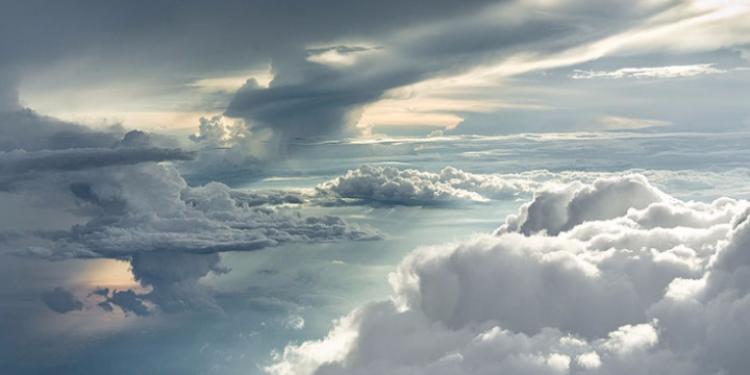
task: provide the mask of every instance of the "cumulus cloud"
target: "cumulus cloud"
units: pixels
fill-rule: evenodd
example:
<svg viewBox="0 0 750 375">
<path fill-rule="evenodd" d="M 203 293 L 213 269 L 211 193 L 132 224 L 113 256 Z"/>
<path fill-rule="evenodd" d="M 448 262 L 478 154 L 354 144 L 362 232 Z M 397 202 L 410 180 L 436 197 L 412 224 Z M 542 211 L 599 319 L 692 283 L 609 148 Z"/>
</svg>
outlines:
<svg viewBox="0 0 750 375">
<path fill-rule="evenodd" d="M 601 179 L 590 184 L 576 183 L 554 191 L 542 190 L 494 235 L 480 235 L 466 241 L 418 249 L 406 257 L 389 279 L 395 293 L 391 300 L 364 305 L 336 322 L 326 338 L 287 346 L 265 370 L 273 374 L 593 374 L 657 373 L 662 374 L 743 374 L 750 364 L 742 351 L 750 341 L 746 318 L 750 293 L 750 275 L 748 202 L 724 198 L 708 203 L 686 202 L 667 195 L 640 176 L 630 175 Z"/>
<path fill-rule="evenodd" d="M 259 193 L 236 191 L 223 184 L 215 182 L 200 186 L 190 187 L 172 164 L 146 163 L 78 171 L 59 171 L 18 183 L 17 190 L 29 194 L 59 199 L 55 204 L 77 212 L 82 220 L 66 229 L 38 229 L 20 232 L 3 240 L 2 249 L 22 255 L 52 259 L 104 257 L 129 260 L 136 280 L 152 290 L 147 293 L 121 291 L 112 294 L 104 305 L 116 305 L 137 315 L 145 315 L 137 302 L 149 302 L 168 312 L 199 308 L 219 311 L 210 293 L 197 282 L 209 273 L 227 272 L 221 265 L 218 253 L 228 251 L 253 251 L 292 242 L 305 243 L 369 240 L 379 239 L 382 235 L 373 228 L 348 222 L 337 216 L 312 216 L 300 214 L 298 209 L 284 206 L 300 204 L 299 196 L 288 193 Z"/>
<path fill-rule="evenodd" d="M 9 121 L 0 134 L 0 188 L 30 207 L 42 206 L 66 219 L 52 227 L 42 225 L 4 231 L 0 239 L 0 250 L 21 255 L 54 260 L 70 258 L 112 258 L 130 260 L 135 279 L 151 290 L 145 293 L 128 290 L 102 294 L 107 299 L 98 305 L 107 311 L 118 305 L 125 312 L 145 317 L 149 312 L 149 303 L 167 312 L 196 308 L 218 310 L 209 290 L 204 289 L 197 281 L 206 274 L 227 272 L 220 264 L 219 252 L 256 250 L 293 242 L 303 243 L 379 239 L 382 235 L 371 227 L 354 224 L 336 216 L 308 216 L 289 206 L 304 203 L 300 193 L 274 191 L 260 192 L 236 190 L 216 181 L 191 187 L 174 164 L 158 162 L 192 160 L 197 153 L 181 149 L 160 147 L 164 140 L 139 131 L 126 132 L 118 128 L 99 131 L 41 116 L 27 110 L 17 110 L 0 119 Z M 211 134 L 222 123 L 218 120 L 206 123 L 193 141 L 206 145 L 219 144 L 227 134 Z M 57 291 L 47 298 L 52 304 L 63 300 L 63 292 Z M 241 135 L 230 132 L 228 141 L 243 140 Z"/>
<path fill-rule="evenodd" d="M 277 202 L 295 203 L 305 201 L 324 205 L 337 204 L 372 204 L 421 205 L 452 204 L 464 202 L 477 203 L 525 197 L 536 192 L 540 197 L 531 210 L 563 210 L 579 189 L 600 179 L 599 186 L 601 199 L 609 199 L 617 194 L 616 190 L 637 189 L 650 189 L 651 184 L 664 188 L 679 190 L 685 197 L 702 199 L 722 193 L 712 186 L 722 184 L 721 190 L 745 196 L 745 181 L 748 175 L 747 169 L 739 168 L 719 173 L 708 171 L 684 170 L 636 169 L 620 172 L 566 171 L 554 172 L 542 169 L 513 173 L 474 173 L 453 167 L 446 167 L 437 172 L 407 168 L 371 165 L 362 165 L 339 176 L 319 184 L 314 191 L 254 192 Z M 633 175 L 624 181 L 615 182 L 608 193 L 604 185 L 606 179 L 621 180 L 623 175 Z M 659 200 L 660 193 L 653 191 L 653 199 Z M 522 217 L 528 208 L 524 207 L 519 213 Z M 551 217 L 543 220 L 568 220 Z M 643 182 L 640 176 L 645 176 L 650 183 Z"/>
<path fill-rule="evenodd" d="M 422 204 L 427 205 L 463 201 L 484 202 L 493 198 L 514 196 L 520 192 L 527 191 L 532 182 L 522 176 L 473 174 L 449 166 L 436 173 L 411 169 L 364 165 L 356 169 L 347 171 L 344 175 L 318 185 L 317 191 L 322 194 L 330 194 L 340 198 L 372 202 L 399 204 Z"/>
<path fill-rule="evenodd" d="M 79 300 L 69 291 L 60 287 L 56 287 L 55 289 L 42 294 L 42 300 L 49 309 L 58 313 L 63 314 L 73 311 L 82 310 L 83 308 L 83 303 Z"/>
<path fill-rule="evenodd" d="M 609 219 L 623 215 L 631 208 L 644 208 L 650 204 L 668 199 L 666 195 L 648 183 L 644 177 L 639 175 L 632 175 L 621 178 L 601 179 L 596 181 L 593 185 L 586 185 L 570 184 L 554 190 L 545 190 L 538 193 L 530 203 L 523 205 L 519 214 L 509 217 L 498 232 L 518 231 L 527 235 L 543 231 L 553 235 L 571 228 L 586 221 Z"/>
</svg>

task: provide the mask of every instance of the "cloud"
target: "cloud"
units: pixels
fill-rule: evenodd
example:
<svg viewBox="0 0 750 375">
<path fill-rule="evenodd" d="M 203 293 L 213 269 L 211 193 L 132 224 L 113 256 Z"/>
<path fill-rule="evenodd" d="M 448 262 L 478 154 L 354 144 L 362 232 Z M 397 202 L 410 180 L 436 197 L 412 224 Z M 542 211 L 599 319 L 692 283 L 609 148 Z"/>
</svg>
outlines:
<svg viewBox="0 0 750 375">
<path fill-rule="evenodd" d="M 291 50 L 273 57 L 274 79 L 268 88 L 261 88 L 251 82 L 239 90 L 228 106 L 225 115 L 242 118 L 255 129 L 271 130 L 275 147 L 285 153 L 296 140 L 337 137 L 357 134 L 360 117 L 365 107 L 382 99 L 390 99 L 401 88 L 429 80 L 460 75 L 477 66 L 483 66 L 512 57 L 521 45 L 528 49 L 543 51 L 560 49 L 558 43 L 579 30 L 580 25 L 565 22 L 547 12 L 535 12 L 535 7 L 525 3 L 500 1 L 490 5 L 480 4 L 468 9 L 462 17 L 437 18 L 423 24 L 414 24 L 394 29 L 371 41 L 371 36 L 346 38 L 353 42 L 346 44 L 334 44 L 332 48 L 321 50 Z M 627 24 L 631 13 L 605 26 L 595 17 L 577 17 L 603 29 L 603 35 Z M 554 9 L 562 14 L 582 12 L 595 14 L 605 9 L 587 9 L 574 6 L 569 9 Z M 477 100 L 465 100 L 472 107 L 496 108 L 497 104 L 477 104 Z M 376 51 L 360 51 L 362 44 L 379 46 Z M 442 113 L 443 121 L 447 117 L 454 121 L 456 115 Z M 459 105 L 455 112 L 460 112 L 465 106 Z M 585 38 L 596 38 L 599 33 L 595 33 Z M 433 112 L 428 118 L 438 118 Z M 379 124 L 362 124 L 366 127 Z"/>
<path fill-rule="evenodd" d="M 749 294 L 750 203 L 723 198 L 711 203 L 685 202 L 664 194 L 641 177 L 632 175 L 598 180 L 590 184 L 574 183 L 567 189 L 538 192 L 527 208 L 539 202 L 562 202 L 545 222 L 543 211 L 529 210 L 529 220 L 539 224 L 533 231 L 512 234 L 508 227 L 497 236 L 479 235 L 470 240 L 418 249 L 407 256 L 389 277 L 395 295 L 389 300 L 363 305 L 337 321 L 324 339 L 288 345 L 265 370 L 273 374 L 541 374 L 616 374 L 649 373 L 694 375 L 711 373 L 742 374 L 750 364 L 742 350 L 750 341 L 746 320 Z"/>
<path fill-rule="evenodd" d="M 647 119 L 627 117 L 617 116 L 605 116 L 599 119 L 599 121 L 602 126 L 603 130 L 630 130 L 649 129 L 673 125 L 670 122 L 661 120 Z"/>
<path fill-rule="evenodd" d="M 0 239 L 0 250 L 7 253 L 53 260 L 76 258 L 110 258 L 130 260 L 133 275 L 142 285 L 151 288 L 149 292 L 126 290 L 104 294 L 99 306 L 110 311 L 117 305 L 126 312 L 141 316 L 149 314 L 153 305 L 166 312 L 194 309 L 220 310 L 213 299 L 212 293 L 197 282 L 201 277 L 227 271 L 220 264 L 219 253 L 227 251 L 253 251 L 292 242 L 310 243 L 380 239 L 382 234 L 373 228 L 348 222 L 340 217 L 301 215 L 299 207 L 304 201 L 300 193 L 275 191 L 259 192 L 232 189 L 218 181 L 190 187 L 174 164 L 161 162 L 193 160 L 197 152 L 160 146 L 171 142 L 159 136 L 116 128 L 100 131 L 38 115 L 28 109 L 0 114 L 0 119 L 9 120 L 7 127 L 0 127 L 0 142 L 4 147 L 0 154 L 0 173 L 7 193 L 24 207 L 42 206 L 49 213 L 66 219 L 51 227 L 42 225 L 5 230 Z M 201 145 L 214 144 L 223 140 L 226 134 L 215 131 L 224 124 L 219 119 L 207 120 L 194 141 Z M 228 132 L 228 141 L 244 143 L 244 132 Z"/>
<path fill-rule="evenodd" d="M 743 168 L 720 172 L 690 170 L 632 169 L 619 172 L 565 171 L 553 172 L 543 169 L 512 173 L 474 173 L 454 167 L 446 167 L 436 172 L 415 169 L 373 165 L 363 165 L 347 171 L 342 175 L 318 184 L 313 192 L 303 190 L 297 191 L 256 193 L 264 196 L 261 201 L 273 200 L 278 203 L 307 203 L 323 205 L 351 204 L 400 205 L 433 205 L 456 204 L 472 202 L 478 203 L 524 197 L 534 192 L 539 195 L 539 202 L 530 202 L 536 209 L 565 210 L 571 195 L 585 186 L 575 183 L 592 184 L 598 179 L 614 179 L 612 190 L 625 189 L 628 184 L 635 189 L 642 188 L 651 189 L 637 175 L 646 176 L 650 183 L 663 189 L 679 190 L 681 194 L 693 199 L 703 199 L 716 196 L 727 191 L 745 196 L 744 182 L 749 172 Z M 462 140 L 454 139 L 443 145 L 424 142 L 419 147 L 443 150 L 465 147 L 469 150 L 474 149 L 472 144 L 461 145 Z M 459 151 L 471 165 L 487 159 L 493 160 L 494 154 L 476 155 L 470 151 Z M 556 151 L 556 147 L 574 148 L 579 146 L 566 146 L 568 139 L 557 142 L 550 139 L 541 143 L 550 142 L 550 154 L 543 158 L 552 157 Z M 522 153 L 525 146 L 512 145 L 498 155 L 502 157 L 507 153 Z M 507 142 L 528 143 L 528 139 L 512 137 Z M 613 144 L 607 147 L 630 149 L 634 146 Z M 545 145 L 536 145 L 535 152 L 545 153 Z M 633 175 L 630 182 L 622 181 L 625 175 Z M 601 195 L 615 195 L 616 191 L 607 193 L 602 190 Z M 711 187 L 722 184 L 720 191 Z M 591 142 L 601 142 L 598 135 Z M 601 189 L 605 190 L 604 181 L 600 181 Z M 525 215 L 523 210 L 518 214 Z"/>
<path fill-rule="evenodd" d="M 48 308 L 57 313 L 64 314 L 73 311 L 79 311 L 83 309 L 83 303 L 79 300 L 70 292 L 60 287 L 58 287 L 50 291 L 46 292 L 42 294 L 42 300 Z"/>
<path fill-rule="evenodd" d="M 609 219 L 624 215 L 631 208 L 639 209 L 647 207 L 649 204 L 663 201 L 669 197 L 649 184 L 645 178 L 639 175 L 631 175 L 619 178 L 597 180 L 592 186 L 571 184 L 556 190 L 542 191 L 536 194 L 532 201 L 522 206 L 518 215 L 512 215 L 507 218 L 505 224 L 497 230 L 499 234 L 515 231 L 523 233 L 527 235 L 542 232 L 556 235 L 586 221 Z"/>
<path fill-rule="evenodd" d="M 82 257 L 126 257 L 145 252 L 164 252 L 213 253 L 227 251 L 248 251 L 269 247 L 288 242 L 324 242 L 342 240 L 367 240 L 379 238 L 379 233 L 371 228 L 358 226 L 333 216 L 302 216 L 294 211 L 270 206 L 257 206 L 258 202 L 243 204 L 243 198 L 236 200 L 231 189 L 224 184 L 213 182 L 203 186 L 189 187 L 172 165 L 145 164 L 118 168 L 112 173 L 106 171 L 69 176 L 75 183 L 69 190 L 72 196 L 91 217 L 86 223 L 73 226 L 69 231 L 36 232 L 36 239 L 49 243 L 29 247 L 30 253 L 51 258 Z"/>
<path fill-rule="evenodd" d="M 86 148 L 111 147 L 121 140 L 123 131 L 116 128 L 111 131 L 95 131 L 80 125 L 62 121 L 38 114 L 30 109 L 17 109 L 12 111 L 0 112 L 0 151 L 26 150 L 24 151 L 61 150 L 71 148 Z"/>
<path fill-rule="evenodd" d="M 117 291 L 113 291 L 110 295 L 108 289 L 98 290 L 98 291 L 102 296 L 106 297 L 106 300 L 98 304 L 104 311 L 109 312 L 113 311 L 113 306 L 117 306 L 126 314 L 132 313 L 141 317 L 150 315 L 150 311 L 145 303 L 143 296 L 137 294 L 133 290 Z"/>
<path fill-rule="evenodd" d="M 0 153 L 0 173 L 7 174 L 20 174 L 61 171 L 70 171 L 153 162 L 184 160 L 191 160 L 196 156 L 194 152 L 178 149 L 169 149 L 150 147 L 140 147 L 136 148 L 80 148 L 60 150 L 47 150 L 28 152 L 20 150 Z"/>
<path fill-rule="evenodd" d="M 573 79 L 589 79 L 602 78 L 615 79 L 634 78 L 638 79 L 647 78 L 677 78 L 692 77 L 701 75 L 720 74 L 726 73 L 727 70 L 716 68 L 714 64 L 697 64 L 693 65 L 680 65 L 656 67 L 641 67 L 623 68 L 612 71 L 594 71 L 576 70 L 569 76 Z"/>
<path fill-rule="evenodd" d="M 227 251 L 253 251 L 290 243 L 310 243 L 373 240 L 380 239 L 382 234 L 373 228 L 352 223 L 336 216 L 319 216 L 301 215 L 299 209 L 283 206 L 287 204 L 300 204 L 298 196 L 286 193 L 255 193 L 232 190 L 224 184 L 213 182 L 202 186 L 190 187 L 172 164 L 145 163 L 133 165 L 121 165 L 108 169 L 87 169 L 80 171 L 59 171 L 19 182 L 15 190 L 27 196 L 46 197 L 54 202 L 52 209 L 71 210 L 81 216 L 81 221 L 65 229 L 40 229 L 21 231 L 2 240 L 1 249 L 21 255 L 55 260 L 74 258 L 112 258 L 130 260 L 133 275 L 143 286 L 152 288 L 149 292 L 121 291 L 112 294 L 102 306 L 119 306 L 125 311 L 145 316 L 145 301 L 157 306 L 162 312 L 173 312 L 194 309 L 213 311 L 222 310 L 213 299 L 213 292 L 197 283 L 204 275 L 227 272 L 220 264 L 219 253 Z"/>
<path fill-rule="evenodd" d="M 426 205 L 461 202 L 484 202 L 497 197 L 511 197 L 528 189 L 531 182 L 519 177 L 515 178 L 491 175 L 472 174 L 452 167 L 446 167 L 438 173 L 408 169 L 364 165 L 358 168 L 347 171 L 344 175 L 318 185 L 316 189 L 321 194 L 373 203 L 413 205 Z"/>
</svg>

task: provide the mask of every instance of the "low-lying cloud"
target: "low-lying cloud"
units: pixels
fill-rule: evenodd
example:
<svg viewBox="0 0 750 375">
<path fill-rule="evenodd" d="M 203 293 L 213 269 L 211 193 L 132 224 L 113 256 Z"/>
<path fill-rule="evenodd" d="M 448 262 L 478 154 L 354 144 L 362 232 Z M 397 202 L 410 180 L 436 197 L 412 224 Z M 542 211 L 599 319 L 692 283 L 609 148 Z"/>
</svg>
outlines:
<svg viewBox="0 0 750 375">
<path fill-rule="evenodd" d="M 724 197 L 708 204 L 679 200 L 657 189 L 641 176 L 628 175 L 536 193 L 533 200 L 509 218 L 496 235 L 479 235 L 471 240 L 418 249 L 409 255 L 389 277 L 394 293 L 393 299 L 364 305 L 337 321 L 325 339 L 287 346 L 266 370 L 273 374 L 621 374 L 644 373 L 675 374 L 743 374 L 750 364 L 743 350 L 750 343 L 747 325 L 750 259 L 749 203 Z"/>
<path fill-rule="evenodd" d="M 399 169 L 391 167 L 370 166 L 366 165 L 355 169 L 347 171 L 344 175 L 320 184 L 316 189 L 323 194 L 332 194 L 336 197 L 359 200 L 367 202 L 377 202 L 399 204 L 436 204 L 454 201 L 470 201 L 481 202 L 489 200 L 482 195 L 476 190 L 490 191 L 496 194 L 503 192 L 511 195 L 521 190 L 521 186 L 516 186 L 511 182 L 506 182 L 499 179 L 493 180 L 489 177 L 470 174 L 451 167 L 446 168 L 437 173 L 408 169 Z"/>
</svg>

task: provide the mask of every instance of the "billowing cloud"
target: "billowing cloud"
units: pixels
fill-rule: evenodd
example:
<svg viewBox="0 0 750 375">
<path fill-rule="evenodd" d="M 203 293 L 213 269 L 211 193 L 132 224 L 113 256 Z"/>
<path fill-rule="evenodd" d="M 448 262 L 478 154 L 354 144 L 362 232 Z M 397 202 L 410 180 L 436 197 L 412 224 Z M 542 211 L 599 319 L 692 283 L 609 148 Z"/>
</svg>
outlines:
<svg viewBox="0 0 750 375">
<path fill-rule="evenodd" d="M 9 121 L 2 129 L 0 160 L 0 188 L 28 207 L 44 206 L 48 212 L 58 214 L 65 220 L 51 227 L 7 228 L 0 237 L 0 248 L 3 252 L 54 260 L 73 258 L 112 258 L 130 260 L 135 280 L 152 289 L 146 293 L 130 290 L 99 294 L 106 299 L 99 304 L 106 311 L 118 306 L 125 312 L 143 316 L 149 313 L 149 304 L 168 312 L 194 308 L 218 309 L 209 291 L 199 285 L 198 280 L 207 274 L 225 272 L 218 253 L 228 251 L 252 251 L 291 242 L 304 243 L 379 239 L 382 235 L 371 227 L 354 224 L 336 216 L 303 216 L 298 209 L 286 206 L 303 204 L 300 194 L 292 192 L 259 192 L 235 190 L 219 182 L 190 186 L 174 164 L 158 162 L 192 160 L 197 152 L 159 146 L 170 142 L 145 133 L 114 128 L 100 131 L 38 115 L 28 109 L 0 114 L 0 119 Z M 225 136 L 211 133 L 219 124 L 207 122 L 194 140 L 200 144 L 215 144 Z M 56 306 L 63 306 L 63 292 L 57 291 L 45 298 Z M 230 138 L 242 139 L 241 134 L 231 133 Z"/>
<path fill-rule="evenodd" d="M 708 179 L 712 181 L 725 180 L 729 174 L 717 175 L 693 171 L 637 170 L 621 172 L 605 172 L 532 170 L 518 173 L 473 173 L 453 167 L 446 167 L 437 172 L 377 165 L 362 165 L 328 181 L 318 184 L 314 193 L 288 191 L 287 202 L 306 199 L 323 204 L 385 204 L 408 205 L 435 205 L 468 202 L 485 202 L 519 197 L 535 192 L 538 196 L 536 200 L 524 206 L 519 214 L 522 218 L 512 217 L 507 225 L 517 226 L 522 224 L 517 220 L 532 220 L 560 221 L 559 225 L 564 226 L 564 221 L 573 220 L 568 226 L 575 224 L 582 218 L 566 218 L 569 210 L 583 211 L 588 208 L 568 208 L 577 195 L 585 195 L 578 200 L 587 200 L 589 195 L 598 196 L 602 205 L 609 204 L 616 214 L 622 213 L 632 201 L 610 204 L 606 201 L 622 196 L 640 199 L 638 193 L 648 190 L 654 202 L 666 199 L 641 177 L 643 173 L 660 187 L 683 183 L 687 180 L 699 181 Z M 592 191 L 586 184 L 598 180 Z M 527 218 L 528 210 L 540 212 Z M 635 205 L 640 207 L 652 200 L 646 200 Z M 282 192 L 271 192 L 269 198 Z M 745 175 L 738 169 L 740 179 Z M 623 179 L 623 174 L 630 174 L 629 178 Z M 545 230 L 554 230 L 546 224 Z M 527 222 L 526 227 L 535 225 Z M 606 178 L 613 179 L 608 184 Z"/>
<path fill-rule="evenodd" d="M 573 184 L 565 186 L 558 190 L 544 191 L 537 194 L 532 202 L 523 205 L 519 214 L 510 216 L 498 231 L 500 234 L 511 231 L 517 231 L 528 235 L 542 231 L 554 235 L 562 231 L 566 231 L 584 222 L 588 221 L 609 219 L 624 215 L 631 208 L 642 209 L 653 203 L 660 202 L 667 199 L 665 195 L 648 183 L 645 178 L 639 175 L 632 175 L 622 178 L 604 179 L 598 180 L 591 186 Z"/>
<path fill-rule="evenodd" d="M 151 292 L 122 291 L 114 292 L 103 305 L 116 305 L 137 315 L 144 315 L 145 307 L 138 307 L 147 301 L 167 312 L 196 308 L 218 310 L 211 292 L 198 285 L 198 280 L 207 274 L 224 272 L 218 253 L 228 251 L 253 251 L 291 242 L 307 243 L 380 239 L 381 234 L 373 228 L 348 222 L 338 216 L 319 216 L 301 215 L 298 209 L 282 206 L 300 202 L 295 195 L 234 191 L 225 185 L 217 182 L 195 187 L 188 186 L 173 165 L 146 163 L 76 171 L 61 171 L 18 182 L 15 190 L 24 194 L 56 197 L 59 209 L 71 209 L 81 215 L 81 221 L 65 229 L 41 229 L 17 232 L 3 239 L 2 248 L 22 255 L 52 259 L 104 257 L 129 260 L 135 280 L 151 288 Z"/>
<path fill-rule="evenodd" d="M 364 305 L 337 321 L 325 339 L 287 346 L 266 370 L 273 374 L 526 374 L 629 374 L 633 373 L 696 374 L 716 373 L 742 374 L 749 364 L 742 350 L 750 338 L 745 315 L 750 288 L 748 283 L 750 226 L 747 202 L 723 198 L 711 203 L 683 202 L 660 191 L 637 175 L 595 181 L 589 185 L 578 183 L 554 192 L 539 192 L 525 208 L 525 223 L 535 223 L 534 230 L 505 226 L 497 236 L 481 235 L 467 241 L 417 249 L 405 258 L 389 279 L 395 293 L 391 300 Z M 533 205 L 547 204 L 550 210 L 528 210 Z"/>
<path fill-rule="evenodd" d="M 346 239 L 350 240 L 379 238 L 377 232 L 351 224 L 333 216 L 307 217 L 273 207 L 244 207 L 232 197 L 231 190 L 226 185 L 215 182 L 200 187 L 190 187 L 172 166 L 145 165 L 118 172 L 112 176 L 100 175 L 89 181 L 85 194 L 79 194 L 75 197 L 98 212 L 98 216 L 83 225 L 75 226 L 68 232 L 52 232 L 42 236 L 55 244 L 46 250 L 36 246 L 32 251 L 38 254 L 47 253 L 52 257 L 100 255 L 114 257 L 128 256 L 136 253 L 154 251 L 179 251 L 197 253 L 254 250 L 288 242 L 322 242 Z M 108 202 L 119 202 L 115 206 Z"/>
<path fill-rule="evenodd" d="M 496 195 L 503 193 L 511 196 L 521 190 L 521 183 L 517 181 L 509 182 L 486 176 L 470 174 L 454 168 L 448 167 L 437 173 L 408 169 L 399 169 L 392 167 L 369 166 L 365 165 L 355 169 L 347 171 L 344 175 L 320 184 L 316 189 L 323 194 L 332 194 L 338 197 L 373 202 L 401 204 L 437 204 L 461 200 L 481 202 L 488 200 L 478 192 L 492 192 Z"/>
</svg>

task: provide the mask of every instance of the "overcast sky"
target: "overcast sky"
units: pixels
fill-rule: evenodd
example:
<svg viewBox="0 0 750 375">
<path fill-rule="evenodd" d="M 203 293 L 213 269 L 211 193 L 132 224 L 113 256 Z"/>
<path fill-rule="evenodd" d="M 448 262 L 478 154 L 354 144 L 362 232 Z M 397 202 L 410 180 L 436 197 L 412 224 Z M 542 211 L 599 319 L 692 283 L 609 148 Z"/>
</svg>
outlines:
<svg viewBox="0 0 750 375">
<path fill-rule="evenodd" d="M 221 114 L 245 120 L 255 129 L 273 129 L 279 137 L 327 138 L 409 129 L 454 129 L 461 133 L 512 133 L 530 131 L 611 130 L 736 130 L 748 127 L 747 99 L 748 61 L 748 4 L 743 1 L 699 0 L 681 1 L 661 0 L 589 2 L 572 0 L 484 1 L 396 1 L 360 2 L 226 1 L 157 1 L 141 2 L 71 1 L 57 4 L 41 1 L 4 1 L 0 45 L 5 90 L 16 89 L 22 103 L 41 112 L 93 124 L 119 121 L 132 128 L 194 129 L 201 115 Z"/>
</svg>

